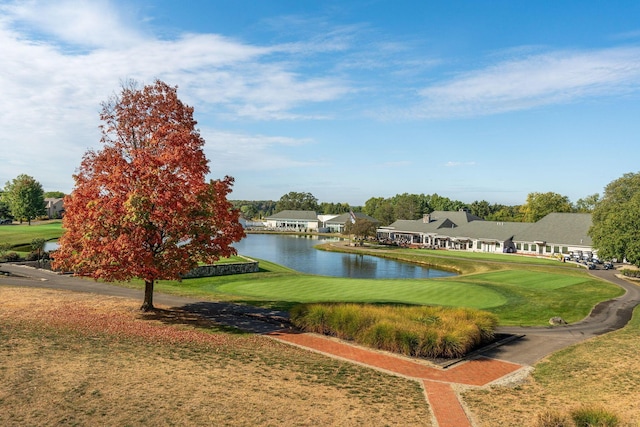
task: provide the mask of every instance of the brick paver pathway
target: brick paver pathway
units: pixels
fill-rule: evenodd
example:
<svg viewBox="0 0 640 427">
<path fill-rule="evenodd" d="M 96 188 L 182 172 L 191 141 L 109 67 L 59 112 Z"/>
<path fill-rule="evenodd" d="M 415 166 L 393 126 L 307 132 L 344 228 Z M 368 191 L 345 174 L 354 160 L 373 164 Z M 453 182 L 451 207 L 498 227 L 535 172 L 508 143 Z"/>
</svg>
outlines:
<svg viewBox="0 0 640 427">
<path fill-rule="evenodd" d="M 484 386 L 524 367 L 520 365 L 489 358 L 480 358 L 460 363 L 446 369 L 438 368 L 403 357 L 355 346 L 345 342 L 314 334 L 302 333 L 287 331 L 279 331 L 268 334 L 272 338 L 331 356 L 339 358 L 416 380 L 422 382 L 429 405 L 439 427 L 468 427 L 472 425 L 460 402 L 452 384 L 460 384 L 472 386 Z"/>
</svg>

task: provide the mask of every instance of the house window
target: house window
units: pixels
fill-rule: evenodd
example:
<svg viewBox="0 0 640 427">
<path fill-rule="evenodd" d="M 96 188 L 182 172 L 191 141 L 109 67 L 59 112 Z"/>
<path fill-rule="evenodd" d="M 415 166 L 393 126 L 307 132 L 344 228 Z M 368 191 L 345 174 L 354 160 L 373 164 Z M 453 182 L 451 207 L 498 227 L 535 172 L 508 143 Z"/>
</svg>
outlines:
<svg viewBox="0 0 640 427">
<path fill-rule="evenodd" d="M 526 252 L 527 251 L 529 250 L 529 245 L 526 243 L 524 243 L 523 248 Z"/>
<path fill-rule="evenodd" d="M 537 248 L 536 244 L 532 244 L 531 247 L 531 251 L 536 251 L 537 249 Z"/>
<path fill-rule="evenodd" d="M 522 248 L 522 247 L 521 243 L 516 243 L 516 248 L 517 250 L 521 250 Z"/>
<path fill-rule="evenodd" d="M 545 252 L 547 253 L 551 253 L 551 246 L 549 245 L 548 244 L 545 248 Z"/>
<path fill-rule="evenodd" d="M 482 247 L 482 245 L 480 241 L 477 241 L 476 244 L 476 249 L 481 249 Z"/>
<path fill-rule="evenodd" d="M 554 253 L 560 253 L 560 248 L 558 246 L 554 246 Z"/>
<path fill-rule="evenodd" d="M 562 253 L 564 254 L 568 254 L 569 252 L 568 247 L 562 247 Z"/>
</svg>

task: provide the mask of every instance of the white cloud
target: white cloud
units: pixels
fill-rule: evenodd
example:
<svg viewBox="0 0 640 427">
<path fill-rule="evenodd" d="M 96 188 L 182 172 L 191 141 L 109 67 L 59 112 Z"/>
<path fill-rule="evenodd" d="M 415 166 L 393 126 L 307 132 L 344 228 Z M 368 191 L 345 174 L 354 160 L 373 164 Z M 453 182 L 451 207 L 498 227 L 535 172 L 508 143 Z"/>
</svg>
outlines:
<svg viewBox="0 0 640 427">
<path fill-rule="evenodd" d="M 3 6 L 1 10 L 7 14 L 11 20 L 29 28 L 32 35 L 44 34 L 55 37 L 62 42 L 77 46 L 93 47 L 120 46 L 128 46 L 141 40 L 143 36 L 134 25 L 127 25 L 124 15 L 107 1 L 103 0 L 77 1 L 69 0 L 60 0 L 53 2 L 45 0 L 15 1 Z"/>
<path fill-rule="evenodd" d="M 472 161 L 465 162 L 455 161 L 449 161 L 444 165 L 447 167 L 457 167 L 468 166 L 472 166 L 476 165 L 476 162 Z"/>
<path fill-rule="evenodd" d="M 347 85 L 335 78 L 314 75 L 304 76 L 296 71 L 296 53 L 301 47 L 293 45 L 255 46 L 215 34 L 183 34 L 169 41 L 138 30 L 137 24 L 106 0 L 81 2 L 20 1 L 0 4 L 0 130 L 0 164 L 0 182 L 30 171 L 46 188 L 69 191 L 72 175 L 86 149 L 99 147 L 99 105 L 119 89 L 122 81 L 132 78 L 144 84 L 159 78 L 172 85 L 178 85 L 180 98 L 194 107 L 201 127 L 218 118 L 246 118 L 264 120 L 292 119 L 322 116 L 308 111 L 295 111 L 313 104 L 335 100 L 350 91 Z M 225 167 L 237 170 L 252 164 L 259 168 L 306 166 L 307 162 L 295 160 L 286 152 L 279 154 L 265 148 L 265 140 L 274 147 L 290 142 L 260 137 L 243 137 L 235 135 L 229 151 L 238 154 L 237 158 L 215 151 L 216 157 L 225 159 Z M 239 149 L 250 142 L 254 150 L 238 153 L 231 148 Z M 258 158 L 247 153 L 259 153 Z"/>
<path fill-rule="evenodd" d="M 443 118 L 450 117 L 486 115 L 532 108 L 544 105 L 575 102 L 586 97 L 618 95 L 637 91 L 640 87 L 640 48 L 627 47 L 587 51 L 559 51 L 508 60 L 486 68 L 461 74 L 446 81 L 434 84 L 419 91 L 424 101 L 409 112 L 415 118 Z"/>
</svg>

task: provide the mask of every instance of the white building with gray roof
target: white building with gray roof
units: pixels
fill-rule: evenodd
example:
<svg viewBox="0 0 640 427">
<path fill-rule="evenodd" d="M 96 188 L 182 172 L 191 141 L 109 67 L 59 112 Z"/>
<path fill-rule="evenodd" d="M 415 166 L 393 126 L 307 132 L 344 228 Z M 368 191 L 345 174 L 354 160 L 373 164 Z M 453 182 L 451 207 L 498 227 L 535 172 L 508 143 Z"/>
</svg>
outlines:
<svg viewBox="0 0 640 427">
<path fill-rule="evenodd" d="M 284 210 L 265 218 L 266 227 L 270 229 L 275 229 L 285 231 L 318 231 L 319 221 L 316 211 L 292 210 Z"/>
<path fill-rule="evenodd" d="M 383 242 L 398 244 L 405 246 L 487 252 L 517 253 L 546 256 L 557 254 L 563 254 L 592 252 L 592 242 L 588 234 L 591 223 L 591 214 L 551 213 L 535 223 L 505 222 L 487 221 L 463 211 L 454 212 L 436 211 L 419 220 L 398 220 L 389 226 L 377 228 L 377 236 Z"/>
</svg>

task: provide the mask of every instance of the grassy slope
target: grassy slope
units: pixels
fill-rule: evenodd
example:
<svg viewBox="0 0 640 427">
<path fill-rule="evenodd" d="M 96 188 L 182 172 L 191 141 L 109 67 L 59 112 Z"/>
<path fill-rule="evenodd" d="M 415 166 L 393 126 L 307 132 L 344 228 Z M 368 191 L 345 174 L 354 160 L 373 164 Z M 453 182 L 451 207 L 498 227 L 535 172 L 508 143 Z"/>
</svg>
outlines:
<svg viewBox="0 0 640 427">
<path fill-rule="evenodd" d="M 138 310 L 138 302 L 118 298 L 52 290 L 0 287 L 0 426 L 97 425 L 122 426 L 190 426 L 319 425 L 323 426 L 388 425 L 431 426 L 430 415 L 419 383 L 393 376 L 277 342 L 260 335 L 229 333 L 186 313 L 167 311 L 143 315 Z"/>
</svg>

